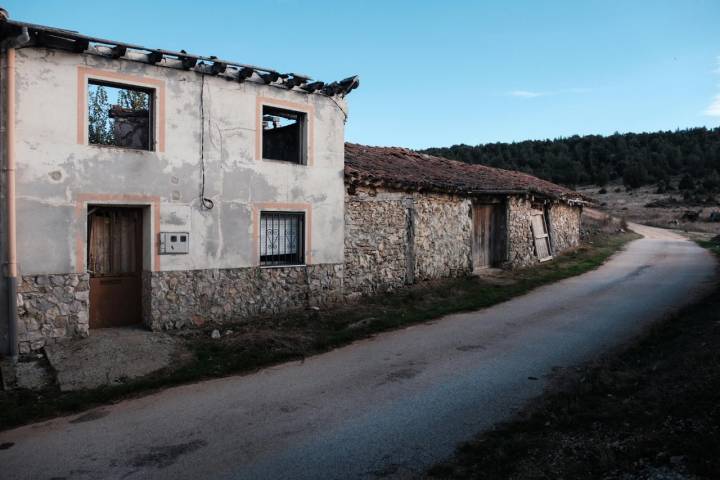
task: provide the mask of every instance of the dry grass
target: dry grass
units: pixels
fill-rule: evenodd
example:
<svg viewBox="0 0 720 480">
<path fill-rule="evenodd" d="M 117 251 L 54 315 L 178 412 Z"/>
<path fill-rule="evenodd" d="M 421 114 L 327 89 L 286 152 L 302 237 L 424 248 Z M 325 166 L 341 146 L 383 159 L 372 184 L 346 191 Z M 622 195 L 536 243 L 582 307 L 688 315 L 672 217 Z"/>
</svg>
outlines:
<svg viewBox="0 0 720 480">
<path fill-rule="evenodd" d="M 660 194 L 656 193 L 657 186 L 648 186 L 629 191 L 620 185 L 611 185 L 606 187 L 607 193 L 599 194 L 600 188 L 596 186 L 579 188 L 578 191 L 596 200 L 600 206 L 600 209 L 619 218 L 625 218 L 630 221 L 663 228 L 677 229 L 683 231 L 690 231 L 720 234 L 720 222 L 713 223 L 705 221 L 690 222 L 681 220 L 682 215 L 686 210 L 699 211 L 701 219 L 707 219 L 712 211 L 720 211 L 720 203 L 699 205 L 685 203 L 681 193 L 676 191 Z M 648 207 L 652 202 L 667 201 L 671 198 L 678 203 L 664 208 Z"/>
</svg>

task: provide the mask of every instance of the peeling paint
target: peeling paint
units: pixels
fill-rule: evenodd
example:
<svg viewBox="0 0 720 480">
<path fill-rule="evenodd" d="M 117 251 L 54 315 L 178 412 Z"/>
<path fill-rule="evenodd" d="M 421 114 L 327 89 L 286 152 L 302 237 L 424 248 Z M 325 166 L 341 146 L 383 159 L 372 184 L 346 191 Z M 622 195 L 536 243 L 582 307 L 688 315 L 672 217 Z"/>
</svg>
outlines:
<svg viewBox="0 0 720 480">
<path fill-rule="evenodd" d="M 239 268 L 253 266 L 250 213 L 253 203 L 282 202 L 301 202 L 313 205 L 313 260 L 319 263 L 343 263 L 343 115 L 328 97 L 292 92 L 262 85 L 230 83 L 220 78 L 206 76 L 204 89 L 205 141 L 201 148 L 200 76 L 196 73 L 119 60 L 28 47 L 17 53 L 18 116 L 17 135 L 18 181 L 17 190 L 21 213 L 18 229 L 19 260 L 24 274 L 73 273 L 76 229 L 83 229 L 74 221 L 73 210 L 78 194 L 119 194 L 148 195 L 160 197 L 161 228 L 188 228 L 192 238 L 190 255 L 161 256 L 160 270 Z M 164 152 L 142 151 L 77 144 L 77 70 L 80 65 L 160 80 L 166 85 L 166 146 Z M 312 167 L 272 162 L 255 162 L 256 98 L 260 96 L 311 104 L 315 107 L 315 159 Z M 205 196 L 216 202 L 213 211 L 202 210 L 199 201 L 201 181 L 201 150 L 205 165 Z M 153 236 L 147 235 L 146 249 L 154 249 Z M 43 247 L 35 241 L 42 238 Z"/>
</svg>

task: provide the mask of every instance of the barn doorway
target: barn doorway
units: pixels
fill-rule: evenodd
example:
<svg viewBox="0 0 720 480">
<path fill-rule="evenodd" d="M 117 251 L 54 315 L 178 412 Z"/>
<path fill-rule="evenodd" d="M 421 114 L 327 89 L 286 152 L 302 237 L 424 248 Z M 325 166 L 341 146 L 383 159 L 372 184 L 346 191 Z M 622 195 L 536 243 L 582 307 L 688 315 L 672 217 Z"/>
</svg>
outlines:
<svg viewBox="0 0 720 480">
<path fill-rule="evenodd" d="M 134 207 L 88 206 L 87 239 L 87 266 L 90 276 L 90 295 L 89 324 L 90 328 L 100 328 L 124 326 L 137 324 L 142 321 L 143 209 Z"/>
<path fill-rule="evenodd" d="M 502 204 L 479 204 L 473 206 L 473 228 L 472 257 L 474 270 L 500 267 L 506 258 L 507 233 L 506 220 L 506 207 Z"/>
</svg>

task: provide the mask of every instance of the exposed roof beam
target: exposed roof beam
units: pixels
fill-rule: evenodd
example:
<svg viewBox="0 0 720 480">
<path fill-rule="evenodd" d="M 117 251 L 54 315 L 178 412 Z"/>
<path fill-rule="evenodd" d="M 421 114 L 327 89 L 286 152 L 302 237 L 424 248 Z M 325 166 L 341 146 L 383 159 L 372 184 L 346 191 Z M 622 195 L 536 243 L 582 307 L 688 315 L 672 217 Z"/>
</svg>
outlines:
<svg viewBox="0 0 720 480">
<path fill-rule="evenodd" d="M 227 64 L 222 62 L 220 62 L 216 61 L 212 63 L 211 68 L 211 73 L 215 75 L 217 75 L 225 72 L 227 68 Z"/>
<path fill-rule="evenodd" d="M 237 78 L 239 82 L 243 82 L 249 78 L 253 75 L 254 71 L 252 68 L 246 67 L 242 67 L 238 72 L 238 76 Z"/>
<path fill-rule="evenodd" d="M 127 48 L 123 46 L 119 45 L 115 45 L 117 46 L 112 47 L 111 53 L 111 57 L 115 59 L 122 57 L 126 54 L 127 50 Z"/>
<path fill-rule="evenodd" d="M 163 54 L 161 52 L 155 51 L 150 51 L 147 55 L 148 62 L 152 64 L 156 64 L 160 62 L 163 58 Z"/>
<path fill-rule="evenodd" d="M 300 87 L 305 93 L 321 93 L 327 95 L 346 94 L 357 86 L 357 81 L 351 89 L 342 83 L 349 79 L 327 85 L 321 82 L 308 83 L 311 78 L 297 74 L 283 74 L 275 70 L 216 58 L 190 54 L 184 51 L 177 52 L 169 50 L 148 48 L 140 45 L 87 36 L 74 31 L 0 18 L 0 39 L 7 37 L 15 30 L 26 28 L 29 32 L 31 39 L 30 47 L 34 45 L 81 53 L 86 52 L 90 54 L 104 56 L 116 59 L 123 57 L 130 61 L 144 62 L 141 56 L 127 54 L 131 51 L 144 54 L 147 62 L 154 65 L 162 63 L 161 67 L 191 69 L 201 74 L 228 75 L 228 67 L 238 71 L 237 80 L 241 82 L 249 80 L 256 72 L 264 83 L 281 88 L 291 88 Z M 198 62 L 208 62 L 211 68 L 197 68 Z M 161 62 L 166 57 L 180 62 Z M 94 48 L 95 46 L 108 48 Z"/>
</svg>

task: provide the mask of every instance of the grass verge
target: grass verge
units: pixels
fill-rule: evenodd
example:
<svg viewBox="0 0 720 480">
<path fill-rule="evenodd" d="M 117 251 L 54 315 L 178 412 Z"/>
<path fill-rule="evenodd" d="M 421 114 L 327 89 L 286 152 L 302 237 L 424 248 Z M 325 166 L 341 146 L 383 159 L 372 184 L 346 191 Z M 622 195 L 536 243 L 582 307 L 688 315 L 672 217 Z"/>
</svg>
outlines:
<svg viewBox="0 0 720 480">
<path fill-rule="evenodd" d="M 0 430 L 64 414 L 68 414 L 176 385 L 211 378 L 252 371 L 273 364 L 317 354 L 381 332 L 433 319 L 450 313 L 479 309 L 505 301 L 543 285 L 586 272 L 599 266 L 626 243 L 640 237 L 633 233 L 611 233 L 596 231 L 588 244 L 547 263 L 523 270 L 504 273 L 491 279 L 472 277 L 423 283 L 397 292 L 365 298 L 359 302 L 319 311 L 298 311 L 280 316 L 259 318 L 235 324 L 216 325 L 190 332 L 184 337 L 192 358 L 189 362 L 122 385 L 77 392 L 62 393 L 56 387 L 40 391 L 18 390 L 0 393 Z M 218 327 L 225 333 L 220 339 L 211 339 L 209 332 Z"/>
<path fill-rule="evenodd" d="M 429 478 L 460 479 L 470 478 L 523 479 L 577 478 L 590 479 L 720 479 L 720 321 L 717 313 L 720 308 L 720 284 L 706 298 L 658 324 L 631 346 L 588 365 L 561 373 L 545 396 L 512 421 L 499 425 L 459 448 L 453 459 L 430 469 Z M 720 243 L 698 242 L 719 256 Z"/>
</svg>

